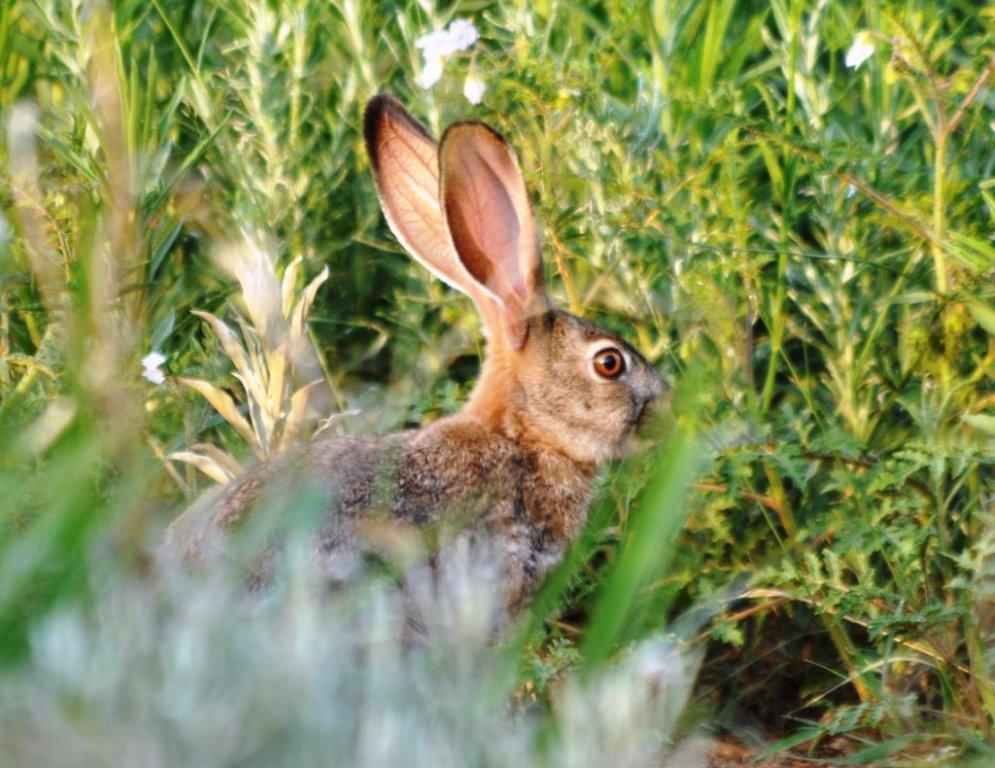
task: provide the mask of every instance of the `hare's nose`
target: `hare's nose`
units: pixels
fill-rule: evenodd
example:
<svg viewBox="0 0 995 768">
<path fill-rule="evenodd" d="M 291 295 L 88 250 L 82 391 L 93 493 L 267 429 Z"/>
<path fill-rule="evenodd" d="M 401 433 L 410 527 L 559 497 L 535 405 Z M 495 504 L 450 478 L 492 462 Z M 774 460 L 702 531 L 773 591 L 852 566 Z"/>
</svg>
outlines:
<svg viewBox="0 0 995 768">
<path fill-rule="evenodd" d="M 650 403 L 662 397 L 667 392 L 668 388 L 662 375 L 653 367 L 647 365 L 647 371 L 646 398 Z"/>
</svg>

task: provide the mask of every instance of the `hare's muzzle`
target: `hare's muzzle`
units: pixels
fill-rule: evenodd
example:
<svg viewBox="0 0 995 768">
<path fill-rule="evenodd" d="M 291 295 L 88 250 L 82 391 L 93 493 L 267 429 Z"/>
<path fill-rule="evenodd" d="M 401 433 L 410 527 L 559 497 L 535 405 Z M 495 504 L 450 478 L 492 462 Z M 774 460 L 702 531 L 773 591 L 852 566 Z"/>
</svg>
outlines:
<svg viewBox="0 0 995 768">
<path fill-rule="evenodd" d="M 630 420 L 633 427 L 637 428 L 643 424 L 659 402 L 669 391 L 665 381 L 656 369 L 646 365 L 634 392 L 633 416 Z"/>
</svg>

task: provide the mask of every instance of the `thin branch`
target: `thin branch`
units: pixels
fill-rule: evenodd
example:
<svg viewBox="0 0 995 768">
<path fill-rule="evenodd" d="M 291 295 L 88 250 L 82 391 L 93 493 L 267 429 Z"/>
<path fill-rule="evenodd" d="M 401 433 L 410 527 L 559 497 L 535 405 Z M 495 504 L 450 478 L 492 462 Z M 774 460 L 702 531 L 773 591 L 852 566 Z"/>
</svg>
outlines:
<svg viewBox="0 0 995 768">
<path fill-rule="evenodd" d="M 985 68 L 984 68 L 947 125 L 945 129 L 947 135 L 952 134 L 956 129 L 965 116 L 968 109 L 975 100 L 986 83 L 995 71 L 995 56 L 993 56 Z"/>
</svg>

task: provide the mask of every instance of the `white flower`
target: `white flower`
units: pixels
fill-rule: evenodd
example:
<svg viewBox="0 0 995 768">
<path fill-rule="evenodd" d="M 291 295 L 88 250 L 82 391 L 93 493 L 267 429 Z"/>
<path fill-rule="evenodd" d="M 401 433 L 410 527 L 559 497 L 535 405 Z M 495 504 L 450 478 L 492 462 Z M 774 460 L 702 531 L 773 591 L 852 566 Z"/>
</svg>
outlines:
<svg viewBox="0 0 995 768">
<path fill-rule="evenodd" d="M 446 30 L 438 30 L 422 36 L 416 40 L 415 44 L 422 52 L 426 60 L 437 58 L 443 58 L 448 56 L 455 52 L 452 47 L 450 33 Z"/>
<path fill-rule="evenodd" d="M 152 351 L 141 360 L 143 368 L 142 377 L 156 385 L 164 383 L 166 377 L 160 367 L 166 362 L 166 357 L 161 353 L 156 351 Z"/>
<path fill-rule="evenodd" d="M 479 78 L 472 75 L 469 75 L 464 82 L 463 93 L 466 99 L 472 104 L 477 105 L 481 103 L 486 87 L 485 83 Z"/>
<path fill-rule="evenodd" d="M 422 51 L 424 64 L 417 83 L 424 89 L 430 88 L 440 79 L 446 59 L 456 53 L 466 50 L 475 44 L 479 37 L 479 32 L 473 23 L 464 19 L 456 19 L 451 22 L 447 29 L 434 31 L 417 39 L 414 45 Z"/>
<path fill-rule="evenodd" d="M 443 72 L 444 58 L 440 56 L 434 56 L 426 59 L 422 69 L 417 79 L 418 84 L 421 88 L 426 89 L 430 88 L 440 79 Z"/>
<path fill-rule="evenodd" d="M 452 21 L 447 29 L 434 31 L 419 38 L 415 44 L 423 53 L 426 59 L 437 57 L 448 57 L 458 52 L 466 50 L 475 44 L 479 37 L 478 30 L 472 22 L 464 19 L 457 19 Z"/>
<path fill-rule="evenodd" d="M 473 23 L 465 19 L 456 19 L 451 22 L 448 29 L 448 33 L 450 37 L 450 42 L 453 47 L 453 52 L 466 50 L 475 44 L 479 37 L 479 32 Z"/>
<path fill-rule="evenodd" d="M 858 33 L 853 43 L 847 52 L 845 62 L 846 66 L 853 69 L 859 68 L 861 64 L 869 58 L 875 51 L 874 41 L 869 32 L 865 30 Z"/>
</svg>

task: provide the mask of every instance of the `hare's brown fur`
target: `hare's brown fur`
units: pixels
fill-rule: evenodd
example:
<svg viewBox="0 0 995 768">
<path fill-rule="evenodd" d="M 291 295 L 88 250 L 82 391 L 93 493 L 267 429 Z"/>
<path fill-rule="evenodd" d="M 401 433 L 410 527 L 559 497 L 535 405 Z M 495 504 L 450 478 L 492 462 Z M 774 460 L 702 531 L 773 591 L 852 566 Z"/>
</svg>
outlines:
<svg viewBox="0 0 995 768">
<path fill-rule="evenodd" d="M 483 319 L 489 340 L 480 379 L 463 411 L 418 429 L 381 437 L 321 437 L 293 453 L 270 460 L 194 506 L 177 535 L 188 554 L 199 552 L 253 508 L 273 506 L 303 490 L 318 494 L 323 514 L 316 550 L 317 565 L 331 582 L 354 578 L 369 553 L 389 554 L 392 543 L 414 531 L 480 536 L 496 544 L 502 559 L 504 596 L 513 607 L 529 594 L 577 535 L 585 521 L 598 465 L 621 454 L 647 411 L 664 391 L 661 376 L 631 347 L 614 334 L 578 317 L 553 309 L 543 287 L 542 268 L 527 196 L 514 155 L 497 133 L 479 124 L 458 124 L 447 131 L 440 149 L 405 110 L 389 97 L 377 97 L 366 111 L 366 136 L 382 205 L 393 230 L 417 260 L 472 298 Z M 620 375 L 596 375 L 591 361 L 607 349 L 625 364 Z"/>
</svg>

